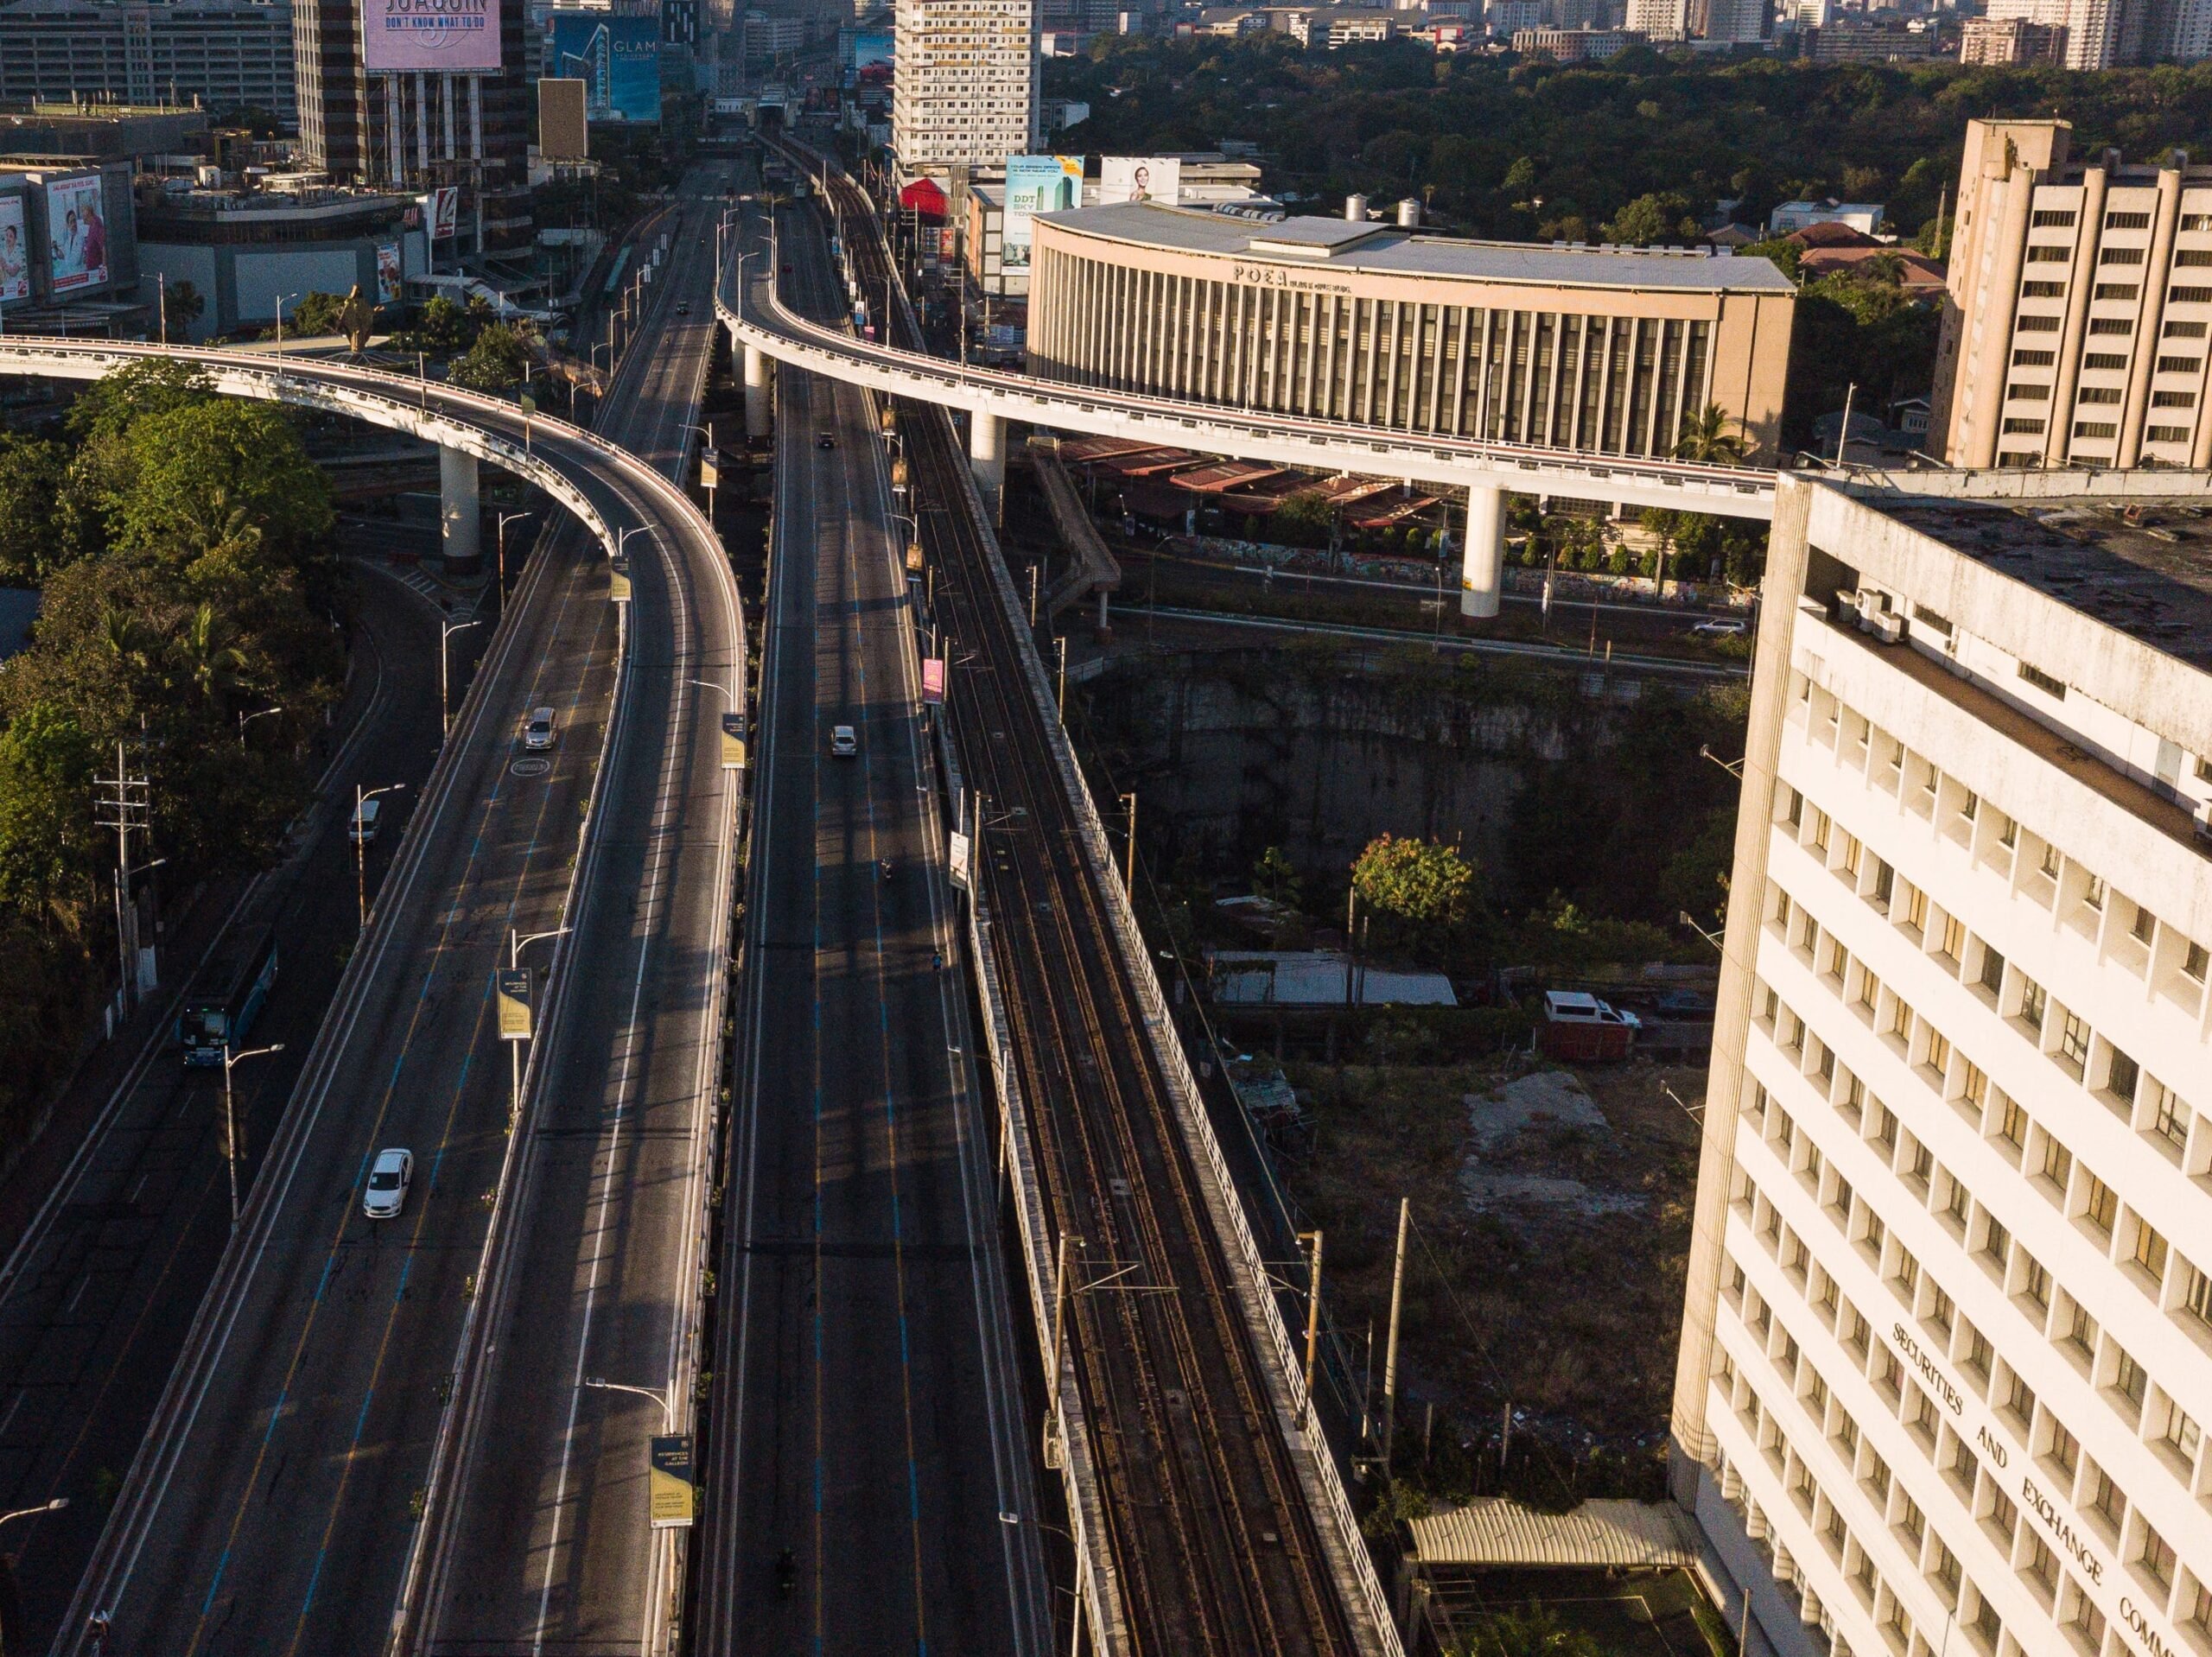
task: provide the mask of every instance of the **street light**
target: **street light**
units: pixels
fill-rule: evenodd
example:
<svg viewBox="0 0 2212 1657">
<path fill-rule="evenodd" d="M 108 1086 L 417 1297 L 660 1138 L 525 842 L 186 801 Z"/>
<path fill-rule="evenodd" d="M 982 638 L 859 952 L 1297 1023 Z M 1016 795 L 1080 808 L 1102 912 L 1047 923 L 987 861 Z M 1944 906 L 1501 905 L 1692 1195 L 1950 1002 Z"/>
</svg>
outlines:
<svg viewBox="0 0 2212 1657">
<path fill-rule="evenodd" d="M 71 1504 L 67 1496 L 56 1496 L 39 1505 L 0 1514 L 0 1526 L 16 1519 L 65 1509 Z"/>
<path fill-rule="evenodd" d="M 277 296 L 276 302 L 276 354 L 281 357 L 283 353 L 283 309 L 287 300 L 295 300 L 302 295 L 298 293 Z"/>
<path fill-rule="evenodd" d="M 586 1376 L 582 1385 L 588 1389 L 624 1392 L 649 1399 L 661 1405 L 664 1413 L 664 1423 L 668 1433 L 673 1435 L 677 1430 L 673 1402 L 663 1392 L 628 1384 L 613 1382 L 600 1376 Z"/>
<path fill-rule="evenodd" d="M 505 590 L 505 528 L 508 522 L 526 518 L 531 515 L 526 511 L 499 514 L 497 522 L 498 579 L 503 615 Z"/>
<path fill-rule="evenodd" d="M 574 929 L 567 926 L 527 935 L 518 935 L 515 929 L 510 928 L 510 971 L 518 969 L 521 949 L 533 943 L 565 935 Z M 514 1040 L 507 1042 L 511 1053 L 511 1102 L 509 1125 L 511 1133 L 518 1121 L 522 1041 Z M 534 1031 L 536 1013 L 532 1013 L 532 1026 Z"/>
<path fill-rule="evenodd" d="M 410 785 L 404 782 L 372 790 L 364 790 L 357 783 L 357 805 L 351 834 L 356 848 L 358 907 L 359 930 L 365 931 L 368 918 L 366 905 L 365 869 L 366 838 L 363 831 L 362 809 L 368 801 L 385 794 L 404 790 Z"/>
<path fill-rule="evenodd" d="M 450 727 L 449 691 L 449 656 L 448 643 L 454 633 L 482 625 L 480 620 L 473 619 L 459 623 L 442 622 L 441 678 L 442 737 L 449 737 Z"/>
<path fill-rule="evenodd" d="M 252 720 L 285 711 L 283 706 L 279 705 L 267 708 L 249 712 L 241 712 L 238 716 L 239 736 L 242 748 L 245 742 L 245 727 Z"/>
<path fill-rule="evenodd" d="M 226 1136 L 226 1155 L 229 1178 L 232 1228 L 235 1231 L 241 1214 L 238 1178 L 238 1137 L 232 1074 L 236 1065 L 250 1058 L 283 1051 L 285 1044 L 278 1043 L 233 1055 L 226 1040 L 223 1049 Z"/>
</svg>

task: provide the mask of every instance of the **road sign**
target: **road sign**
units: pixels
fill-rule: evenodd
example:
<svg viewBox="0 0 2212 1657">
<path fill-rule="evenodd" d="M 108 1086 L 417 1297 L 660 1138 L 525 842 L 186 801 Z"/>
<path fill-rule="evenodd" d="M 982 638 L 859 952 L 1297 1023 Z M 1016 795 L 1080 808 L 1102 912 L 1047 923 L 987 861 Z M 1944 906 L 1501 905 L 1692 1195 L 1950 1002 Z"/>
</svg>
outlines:
<svg viewBox="0 0 2212 1657">
<path fill-rule="evenodd" d="M 741 714 L 726 713 L 721 716 L 721 768 L 743 770 L 747 763 L 747 748 L 745 719 Z"/>
<path fill-rule="evenodd" d="M 695 1521 L 696 1489 L 694 1470 L 693 1440 L 690 1435 L 655 1436 L 651 1442 L 649 1507 L 652 1529 L 690 1527 Z"/>
<path fill-rule="evenodd" d="M 505 1041 L 527 1040 L 532 1037 L 532 987 L 531 969 L 500 969 L 496 975 L 499 1039 Z"/>
</svg>

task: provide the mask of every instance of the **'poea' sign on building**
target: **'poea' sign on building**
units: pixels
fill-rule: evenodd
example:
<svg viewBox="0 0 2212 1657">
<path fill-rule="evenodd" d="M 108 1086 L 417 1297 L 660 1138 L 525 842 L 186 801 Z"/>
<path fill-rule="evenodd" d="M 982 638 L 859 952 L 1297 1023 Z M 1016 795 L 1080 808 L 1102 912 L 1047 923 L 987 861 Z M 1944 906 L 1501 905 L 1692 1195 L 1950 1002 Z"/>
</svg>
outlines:
<svg viewBox="0 0 2212 1657">
<path fill-rule="evenodd" d="M 370 73 L 493 73 L 500 67 L 499 0 L 363 0 L 364 66 Z"/>
</svg>

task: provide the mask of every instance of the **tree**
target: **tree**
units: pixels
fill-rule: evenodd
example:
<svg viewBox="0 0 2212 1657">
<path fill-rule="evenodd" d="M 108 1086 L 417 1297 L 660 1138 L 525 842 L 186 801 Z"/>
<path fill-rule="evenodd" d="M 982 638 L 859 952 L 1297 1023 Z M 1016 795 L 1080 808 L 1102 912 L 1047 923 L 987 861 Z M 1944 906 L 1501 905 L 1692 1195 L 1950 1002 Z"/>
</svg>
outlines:
<svg viewBox="0 0 2212 1657">
<path fill-rule="evenodd" d="M 1295 866 L 1280 847 L 1270 846 L 1265 848 L 1250 873 L 1254 893 L 1295 910 L 1302 902 L 1302 881 Z"/>
<path fill-rule="evenodd" d="M 346 301 L 343 295 L 319 291 L 310 291 L 302 295 L 292 308 L 289 331 L 301 337 L 327 335 L 343 331 L 341 315 Z"/>
<path fill-rule="evenodd" d="M 233 528 L 233 514 L 243 511 L 270 551 L 286 561 L 301 559 L 327 537 L 334 521 L 327 481 L 306 454 L 286 416 L 272 405 L 221 399 L 145 416 L 131 426 L 124 441 L 129 476 L 111 506 L 118 549 L 160 549 L 187 561 L 222 546 Z"/>
<path fill-rule="evenodd" d="M 1694 240 L 1699 232 L 1695 220 L 1688 217 L 1689 202 L 1679 194 L 1650 192 L 1625 204 L 1613 219 L 1603 226 L 1607 239 L 1637 246 L 1650 245 L 1675 237 Z"/>
<path fill-rule="evenodd" d="M 193 283 L 183 278 L 168 283 L 163 290 L 167 327 L 175 329 L 180 337 L 188 337 L 191 327 L 206 312 L 205 300 Z"/>
<path fill-rule="evenodd" d="M 1472 917 L 1477 895 L 1477 869 L 1452 847 L 1426 839 L 1397 837 L 1386 834 L 1369 843 L 1352 867 L 1352 886 L 1361 902 L 1382 918 L 1395 940 L 1424 955 L 1441 955 L 1457 930 Z"/>
<path fill-rule="evenodd" d="M 450 367 L 448 378 L 454 383 L 475 390 L 494 393 L 504 391 L 523 382 L 530 360 L 528 346 L 520 331 L 505 324 L 493 323 L 483 327 L 467 352 Z"/>
<path fill-rule="evenodd" d="M 0 586 L 34 587 L 42 586 L 50 571 L 72 560 L 77 549 L 67 544 L 59 511 L 67 473 L 67 452 L 59 444 L 0 433 Z"/>
<path fill-rule="evenodd" d="M 467 349 L 475 336 L 469 314 L 446 295 L 436 295 L 424 304 L 414 328 L 407 337 L 412 348 L 432 352 L 449 352 Z"/>
<path fill-rule="evenodd" d="M 1675 449 L 1675 458 L 1706 464 L 1732 466 L 1742 464 L 1752 448 L 1737 422 L 1717 403 L 1688 411 L 1683 417 Z"/>
<path fill-rule="evenodd" d="M 1452 1657 L 1605 1657 L 1602 1647 L 1589 1632 L 1563 1624 L 1555 1612 L 1532 1601 L 1525 1609 L 1490 1615 L 1478 1632 L 1455 1643 Z"/>
<path fill-rule="evenodd" d="M 187 682 L 196 691 L 202 703 L 212 703 L 238 685 L 248 659 L 238 645 L 239 630 L 232 621 L 218 613 L 211 603 L 202 602 L 192 612 L 173 642 L 173 649 Z"/>
</svg>

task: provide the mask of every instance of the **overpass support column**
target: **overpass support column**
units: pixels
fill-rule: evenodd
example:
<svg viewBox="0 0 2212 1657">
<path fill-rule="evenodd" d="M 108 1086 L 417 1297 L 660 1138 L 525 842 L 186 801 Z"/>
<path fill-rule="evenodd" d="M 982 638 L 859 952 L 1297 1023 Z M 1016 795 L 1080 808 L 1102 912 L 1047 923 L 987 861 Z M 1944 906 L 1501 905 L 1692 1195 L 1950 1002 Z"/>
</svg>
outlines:
<svg viewBox="0 0 2212 1657">
<path fill-rule="evenodd" d="M 755 346 L 748 343 L 741 346 L 746 429 L 748 438 L 766 438 L 771 429 L 770 378 L 769 359 Z"/>
<path fill-rule="evenodd" d="M 1498 486 L 1479 485 L 1470 487 L 1467 525 L 1461 584 L 1461 612 L 1464 616 L 1484 619 L 1497 618 L 1500 610 L 1503 573 L 1504 515 L 1504 491 Z"/>
<path fill-rule="evenodd" d="M 480 515 L 478 459 L 458 448 L 442 446 L 439 450 L 442 504 L 442 552 L 448 572 L 472 573 L 480 565 Z"/>
<path fill-rule="evenodd" d="M 1000 416 L 979 410 L 970 416 L 969 452 L 971 473 L 990 512 L 995 519 L 1001 499 L 1005 473 L 1003 423 Z"/>
</svg>

